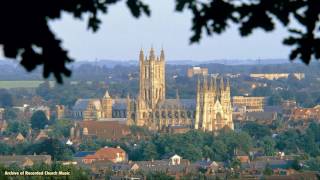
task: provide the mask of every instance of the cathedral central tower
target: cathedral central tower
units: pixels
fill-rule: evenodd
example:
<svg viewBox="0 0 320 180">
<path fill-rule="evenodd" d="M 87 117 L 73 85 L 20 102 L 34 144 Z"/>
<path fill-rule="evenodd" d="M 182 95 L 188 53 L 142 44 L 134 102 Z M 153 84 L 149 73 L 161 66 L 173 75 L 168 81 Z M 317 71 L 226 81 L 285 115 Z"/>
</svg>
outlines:
<svg viewBox="0 0 320 180">
<path fill-rule="evenodd" d="M 139 95 L 141 99 L 145 102 L 147 107 L 153 109 L 156 107 L 157 103 L 163 100 L 165 100 L 165 57 L 164 52 L 162 49 L 161 52 L 160 57 L 156 57 L 155 53 L 153 48 L 152 47 L 149 53 L 149 58 L 148 56 L 144 56 L 144 53 L 142 49 L 141 49 L 139 57 L 140 77 L 140 91 Z"/>
</svg>

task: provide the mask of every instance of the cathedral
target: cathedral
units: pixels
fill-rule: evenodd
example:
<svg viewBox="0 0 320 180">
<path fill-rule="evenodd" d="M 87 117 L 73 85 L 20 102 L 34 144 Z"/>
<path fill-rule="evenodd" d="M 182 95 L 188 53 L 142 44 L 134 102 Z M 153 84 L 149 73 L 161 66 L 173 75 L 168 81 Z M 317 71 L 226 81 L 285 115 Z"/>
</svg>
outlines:
<svg viewBox="0 0 320 180">
<path fill-rule="evenodd" d="M 177 91 L 175 99 L 166 99 L 165 69 L 165 54 L 162 49 L 158 57 L 152 47 L 147 57 L 141 49 L 139 56 L 139 94 L 134 98 L 129 97 L 121 99 L 118 98 L 114 99 L 106 92 L 103 98 L 99 99 L 79 99 L 73 108 L 73 112 L 74 118 L 82 120 L 112 121 L 117 120 L 123 120 L 128 125 L 146 126 L 151 130 L 162 130 L 166 128 L 177 127 L 200 129 L 204 131 L 216 131 L 222 128 L 227 127 L 233 130 L 232 111 L 229 80 L 224 86 L 224 80 L 220 77 L 220 85 L 216 85 L 216 80 L 207 76 L 202 76 L 198 78 L 196 99 L 181 99 Z"/>
</svg>

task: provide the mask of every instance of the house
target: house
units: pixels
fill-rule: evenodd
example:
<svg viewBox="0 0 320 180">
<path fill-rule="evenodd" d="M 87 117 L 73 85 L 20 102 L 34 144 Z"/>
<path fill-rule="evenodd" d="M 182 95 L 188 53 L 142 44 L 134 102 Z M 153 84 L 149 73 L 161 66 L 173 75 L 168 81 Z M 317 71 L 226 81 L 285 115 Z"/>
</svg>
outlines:
<svg viewBox="0 0 320 180">
<path fill-rule="evenodd" d="M 205 160 L 201 160 L 196 162 L 195 165 L 199 171 L 200 170 L 202 169 L 205 170 L 207 174 L 212 174 L 224 169 L 224 165 L 220 163 L 213 161 L 209 160 L 211 159 L 207 159 Z"/>
<path fill-rule="evenodd" d="M 7 129 L 8 125 L 6 121 L 7 120 L 1 120 L 0 118 L 0 132 L 3 132 Z M 0 111 L 0 115 L 1 117 L 1 113 Z"/>
<path fill-rule="evenodd" d="M 277 113 L 275 112 L 247 112 L 246 115 L 246 120 L 249 121 L 268 122 L 271 122 L 277 119 Z"/>
<path fill-rule="evenodd" d="M 26 139 L 25 138 L 20 132 L 16 137 L 16 141 L 21 142 L 22 142 Z"/>
<path fill-rule="evenodd" d="M 44 140 L 49 138 L 47 132 L 44 130 L 40 130 L 39 134 L 36 136 L 35 141 L 39 141 Z"/>
<path fill-rule="evenodd" d="M 183 160 L 181 156 L 175 154 L 167 159 L 158 160 L 144 161 L 138 161 L 134 162 L 139 166 L 139 171 L 146 172 L 144 173 L 153 172 L 162 172 L 167 174 L 168 175 L 174 176 L 178 179 L 179 177 L 184 175 L 190 172 L 196 172 L 197 170 L 196 166 L 192 165 L 189 160 L 184 159 Z"/>
<path fill-rule="evenodd" d="M 245 155 L 237 155 L 236 158 L 237 159 L 241 162 L 239 163 L 246 163 L 250 162 L 250 160 L 249 156 Z"/>
<path fill-rule="evenodd" d="M 9 166 L 13 164 L 15 164 L 21 167 L 33 166 L 34 164 L 43 163 L 49 165 L 52 163 L 50 155 L 11 155 L 9 156 L 0 156 L 0 163 L 4 165 L 5 166 Z"/>
<path fill-rule="evenodd" d="M 114 148 L 110 147 L 105 147 L 100 149 L 93 154 L 90 154 L 84 157 L 83 156 L 82 162 L 86 164 L 90 164 L 96 161 L 109 161 L 115 163 L 123 162 L 127 161 L 128 158 L 126 152 L 118 146 L 119 147 Z"/>
<path fill-rule="evenodd" d="M 295 108 L 293 109 L 289 118 L 289 120 L 320 120 L 320 105 L 318 105 L 312 108 Z"/>
</svg>

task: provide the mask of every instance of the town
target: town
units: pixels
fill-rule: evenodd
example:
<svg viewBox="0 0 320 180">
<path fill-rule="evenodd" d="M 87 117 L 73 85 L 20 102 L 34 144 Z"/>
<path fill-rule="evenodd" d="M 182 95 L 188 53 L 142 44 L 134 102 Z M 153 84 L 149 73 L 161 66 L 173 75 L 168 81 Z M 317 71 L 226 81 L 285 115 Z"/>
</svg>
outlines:
<svg viewBox="0 0 320 180">
<path fill-rule="evenodd" d="M 22 171 L 31 173 L 30 177 L 38 177 L 31 172 L 41 172 L 48 176 L 57 174 L 74 179 L 255 179 L 290 179 L 295 178 L 318 179 L 320 166 L 320 124 L 320 102 L 319 81 L 317 67 L 306 67 L 301 64 L 260 64 L 246 65 L 208 64 L 187 65 L 167 64 L 166 55 L 163 49 L 158 53 L 152 48 L 147 51 L 141 49 L 138 55 L 138 61 L 128 65 L 105 66 L 101 63 L 87 63 L 74 68 L 75 75 L 62 85 L 56 84 L 52 81 L 38 81 L 36 72 L 24 78 L 22 72 L 8 82 L 4 75 L 0 80 L 0 177 L 4 179 L 14 177 L 14 173 Z M 4 63 L 0 69 L 18 68 Z M 13 172 L 9 177 L 3 172 Z M 31 83 L 24 86 L 22 82 Z"/>
</svg>

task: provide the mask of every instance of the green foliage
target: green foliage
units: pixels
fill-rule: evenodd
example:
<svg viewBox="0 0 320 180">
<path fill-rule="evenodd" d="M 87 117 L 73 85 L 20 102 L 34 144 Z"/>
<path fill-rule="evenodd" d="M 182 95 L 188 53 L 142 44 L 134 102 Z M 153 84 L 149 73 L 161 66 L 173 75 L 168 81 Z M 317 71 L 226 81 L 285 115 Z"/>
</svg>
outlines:
<svg viewBox="0 0 320 180">
<path fill-rule="evenodd" d="M 6 131 L 10 134 L 15 134 L 20 133 L 25 137 L 27 135 L 29 128 L 29 124 L 26 122 L 17 121 L 13 121 L 8 123 L 8 127 Z"/>
<path fill-rule="evenodd" d="M 48 120 L 44 112 L 42 111 L 37 111 L 35 112 L 34 112 L 31 118 L 31 125 L 32 129 L 44 129 L 44 127 L 48 124 Z"/>
<path fill-rule="evenodd" d="M 148 172 L 146 179 L 151 180 L 174 180 L 175 178 L 171 176 L 166 175 L 166 173 L 162 172 L 150 172 L 149 174 Z"/>
<path fill-rule="evenodd" d="M 158 159 L 157 147 L 151 142 L 150 142 L 146 144 L 143 151 L 143 155 L 144 159 Z"/>
<path fill-rule="evenodd" d="M 70 136 L 70 128 L 72 127 L 73 123 L 73 121 L 69 120 L 59 119 L 61 120 L 55 120 L 53 124 L 51 125 L 52 131 L 50 132 L 51 137 L 59 138 L 64 137 L 62 138 L 66 138 Z"/>
<path fill-rule="evenodd" d="M 265 168 L 263 172 L 264 175 L 270 175 L 268 176 L 273 175 L 273 171 L 269 163 L 268 163 Z"/>
<path fill-rule="evenodd" d="M 275 22 L 278 21 L 289 31 L 290 36 L 284 39 L 283 43 L 290 46 L 294 46 L 295 49 L 290 53 L 290 59 L 300 58 L 303 62 L 308 64 L 312 58 L 320 59 L 320 48 L 319 44 L 320 38 L 316 35 L 319 31 L 319 18 L 320 10 L 316 7 L 320 7 L 320 2 L 315 0 L 307 1 L 275 0 L 261 1 L 235 1 L 213 0 L 204 2 L 195 0 L 176 0 L 176 11 L 183 11 L 185 8 L 191 11 L 193 15 L 192 27 L 193 35 L 190 40 L 192 42 L 199 42 L 204 31 L 207 35 L 220 34 L 226 31 L 233 24 L 237 24 L 241 36 L 248 36 L 256 29 L 262 29 L 267 32 L 276 29 Z M 298 22 L 300 26 L 293 27 L 291 26 L 292 22 Z"/>
<path fill-rule="evenodd" d="M 263 138 L 261 142 L 261 146 L 263 149 L 265 155 L 268 156 L 274 156 L 276 151 L 275 147 L 276 143 L 274 139 L 269 136 L 267 136 Z"/>
<path fill-rule="evenodd" d="M 0 154 L 3 155 L 7 155 L 12 153 L 12 149 L 14 149 L 12 147 L 2 142 L 0 142 Z"/>
<path fill-rule="evenodd" d="M 5 89 L 0 89 L 0 107 L 11 107 L 13 104 L 13 99 L 11 94 Z"/>
<path fill-rule="evenodd" d="M 306 166 L 303 168 L 309 170 L 316 171 L 320 172 L 320 156 L 317 156 L 317 157 L 309 159 L 310 160 L 306 161 Z"/>
<path fill-rule="evenodd" d="M 6 108 L 4 114 L 4 119 L 9 120 L 16 120 L 17 116 L 17 115 L 16 111 L 12 108 Z"/>
<path fill-rule="evenodd" d="M 74 152 L 74 150 L 70 147 L 63 143 L 57 139 L 47 139 L 43 141 L 36 144 L 31 145 L 26 151 L 27 154 L 35 154 L 33 153 L 40 154 L 47 154 L 51 155 L 54 160 L 67 160 L 71 159 L 72 155 Z"/>
<path fill-rule="evenodd" d="M 277 142 L 276 146 L 279 150 L 284 151 L 287 153 L 297 153 L 301 151 L 302 150 L 309 155 L 313 157 L 316 157 L 320 152 L 319 140 L 320 140 L 319 134 L 320 132 L 320 125 L 315 123 L 311 123 L 304 133 L 299 132 L 295 130 L 289 130 L 277 136 L 276 141 Z"/>
<path fill-rule="evenodd" d="M 260 139 L 266 136 L 270 136 L 271 135 L 271 131 L 270 130 L 267 126 L 259 124 L 255 122 L 248 122 L 243 126 L 242 130 L 246 132 L 252 137 L 256 139 Z"/>
</svg>

